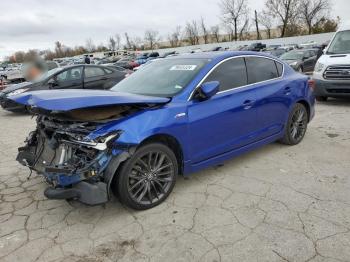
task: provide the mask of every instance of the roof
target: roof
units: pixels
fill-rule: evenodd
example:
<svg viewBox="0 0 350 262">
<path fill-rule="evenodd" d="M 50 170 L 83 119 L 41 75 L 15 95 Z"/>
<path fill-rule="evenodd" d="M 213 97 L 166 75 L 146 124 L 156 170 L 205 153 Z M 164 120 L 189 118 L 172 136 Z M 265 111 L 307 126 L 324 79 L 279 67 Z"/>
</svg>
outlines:
<svg viewBox="0 0 350 262">
<path fill-rule="evenodd" d="M 230 57 L 245 55 L 256 55 L 270 57 L 270 56 L 261 52 L 245 51 L 219 51 L 215 52 L 203 52 L 188 54 L 180 54 L 179 56 L 175 56 L 167 58 L 167 59 L 186 58 L 208 59 L 224 59 Z"/>
</svg>

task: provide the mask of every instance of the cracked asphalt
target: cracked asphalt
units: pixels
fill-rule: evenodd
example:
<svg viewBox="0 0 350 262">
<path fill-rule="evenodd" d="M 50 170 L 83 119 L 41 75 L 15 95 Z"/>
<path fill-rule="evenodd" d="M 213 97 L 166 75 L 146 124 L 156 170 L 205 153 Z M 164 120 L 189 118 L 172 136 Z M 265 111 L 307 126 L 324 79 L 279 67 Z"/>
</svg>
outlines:
<svg viewBox="0 0 350 262">
<path fill-rule="evenodd" d="M 158 207 L 143 212 L 126 209 L 115 199 L 104 205 L 91 207 L 74 202 L 48 200 L 42 195 L 46 185 L 35 174 L 27 181 L 29 172 L 15 161 L 16 151 L 30 130 L 34 128 L 34 120 L 25 115 L 17 115 L 0 110 L 0 261 L 137 261 L 257 261 L 261 262 L 288 261 L 333 262 L 350 260 L 350 101 L 332 100 L 317 105 L 315 118 L 310 125 L 304 141 L 299 146 L 289 147 L 275 143 L 226 162 L 222 165 L 199 172 L 186 179 L 179 177 L 176 187 L 167 201 Z"/>
</svg>

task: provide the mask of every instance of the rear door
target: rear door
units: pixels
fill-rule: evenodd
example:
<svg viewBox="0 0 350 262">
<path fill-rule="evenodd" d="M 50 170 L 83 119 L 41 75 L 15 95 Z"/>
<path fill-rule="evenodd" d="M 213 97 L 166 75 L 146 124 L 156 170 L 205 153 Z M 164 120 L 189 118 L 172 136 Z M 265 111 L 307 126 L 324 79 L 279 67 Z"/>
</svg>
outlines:
<svg viewBox="0 0 350 262">
<path fill-rule="evenodd" d="M 252 135 L 257 128 L 257 111 L 254 104 L 256 97 L 254 88 L 247 86 L 247 79 L 246 68 L 243 57 L 233 58 L 224 62 L 216 67 L 203 82 L 220 81 L 220 92 L 208 100 L 203 101 L 199 101 L 194 98 L 189 102 L 188 110 L 189 128 L 189 140 L 191 144 L 190 149 L 191 160 L 193 164 L 206 160 L 241 147 L 254 142 L 254 136 Z"/>
<path fill-rule="evenodd" d="M 105 85 L 108 79 L 108 75 L 106 71 L 101 67 L 95 66 L 85 66 L 84 71 L 84 88 L 87 89 L 107 89 Z"/>
<path fill-rule="evenodd" d="M 256 95 L 257 99 L 256 103 L 258 118 L 258 124 L 259 128 L 257 134 L 256 134 L 259 140 L 263 139 L 278 133 L 283 130 L 291 99 L 291 86 L 288 85 L 288 82 L 283 79 L 283 64 L 270 58 L 262 57 L 256 57 L 247 57 L 246 60 L 248 76 L 248 83 L 256 87 Z"/>
</svg>

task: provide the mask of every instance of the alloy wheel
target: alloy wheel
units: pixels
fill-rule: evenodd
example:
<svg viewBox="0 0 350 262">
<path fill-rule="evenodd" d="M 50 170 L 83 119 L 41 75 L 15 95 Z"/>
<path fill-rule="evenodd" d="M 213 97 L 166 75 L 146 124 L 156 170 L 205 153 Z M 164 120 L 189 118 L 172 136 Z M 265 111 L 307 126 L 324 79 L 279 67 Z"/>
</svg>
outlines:
<svg viewBox="0 0 350 262">
<path fill-rule="evenodd" d="M 299 108 L 299 109 L 295 111 L 292 117 L 292 120 L 290 124 L 290 134 L 292 138 L 296 141 L 298 141 L 302 139 L 305 133 L 307 124 L 307 114 L 304 109 L 305 108 Z"/>
<path fill-rule="evenodd" d="M 162 199 L 169 191 L 175 178 L 175 170 L 172 162 L 168 155 L 161 151 L 151 151 L 139 156 L 132 167 L 128 175 L 128 191 L 131 198 L 136 202 L 143 205 L 147 205 L 156 203 L 162 200 Z"/>
</svg>

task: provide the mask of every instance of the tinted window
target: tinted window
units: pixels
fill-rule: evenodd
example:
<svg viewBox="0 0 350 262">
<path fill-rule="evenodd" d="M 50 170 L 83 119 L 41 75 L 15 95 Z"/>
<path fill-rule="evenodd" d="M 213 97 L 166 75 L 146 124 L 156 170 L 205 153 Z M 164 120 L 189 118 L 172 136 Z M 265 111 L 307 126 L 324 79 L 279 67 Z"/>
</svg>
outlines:
<svg viewBox="0 0 350 262">
<path fill-rule="evenodd" d="M 82 67 L 76 67 L 64 71 L 56 76 L 56 80 L 59 82 L 69 81 L 81 79 Z"/>
<path fill-rule="evenodd" d="M 228 90 L 234 88 L 242 86 L 247 85 L 247 79 L 246 68 L 245 63 L 243 58 L 235 58 L 227 61 L 218 66 L 205 80 L 205 82 L 216 81 L 220 81 L 220 91 Z"/>
<path fill-rule="evenodd" d="M 248 74 L 248 80 L 249 84 L 268 80 L 273 79 L 278 77 L 278 74 L 276 66 L 274 60 L 264 58 L 256 57 L 246 57 L 246 61 Z"/>
<path fill-rule="evenodd" d="M 283 65 L 280 63 L 275 61 L 276 66 L 278 71 L 278 76 L 281 76 L 283 72 Z"/>
<path fill-rule="evenodd" d="M 89 66 L 85 67 L 85 76 L 86 78 L 102 76 L 106 74 L 105 73 L 103 69 L 96 67 L 92 67 Z"/>
</svg>

